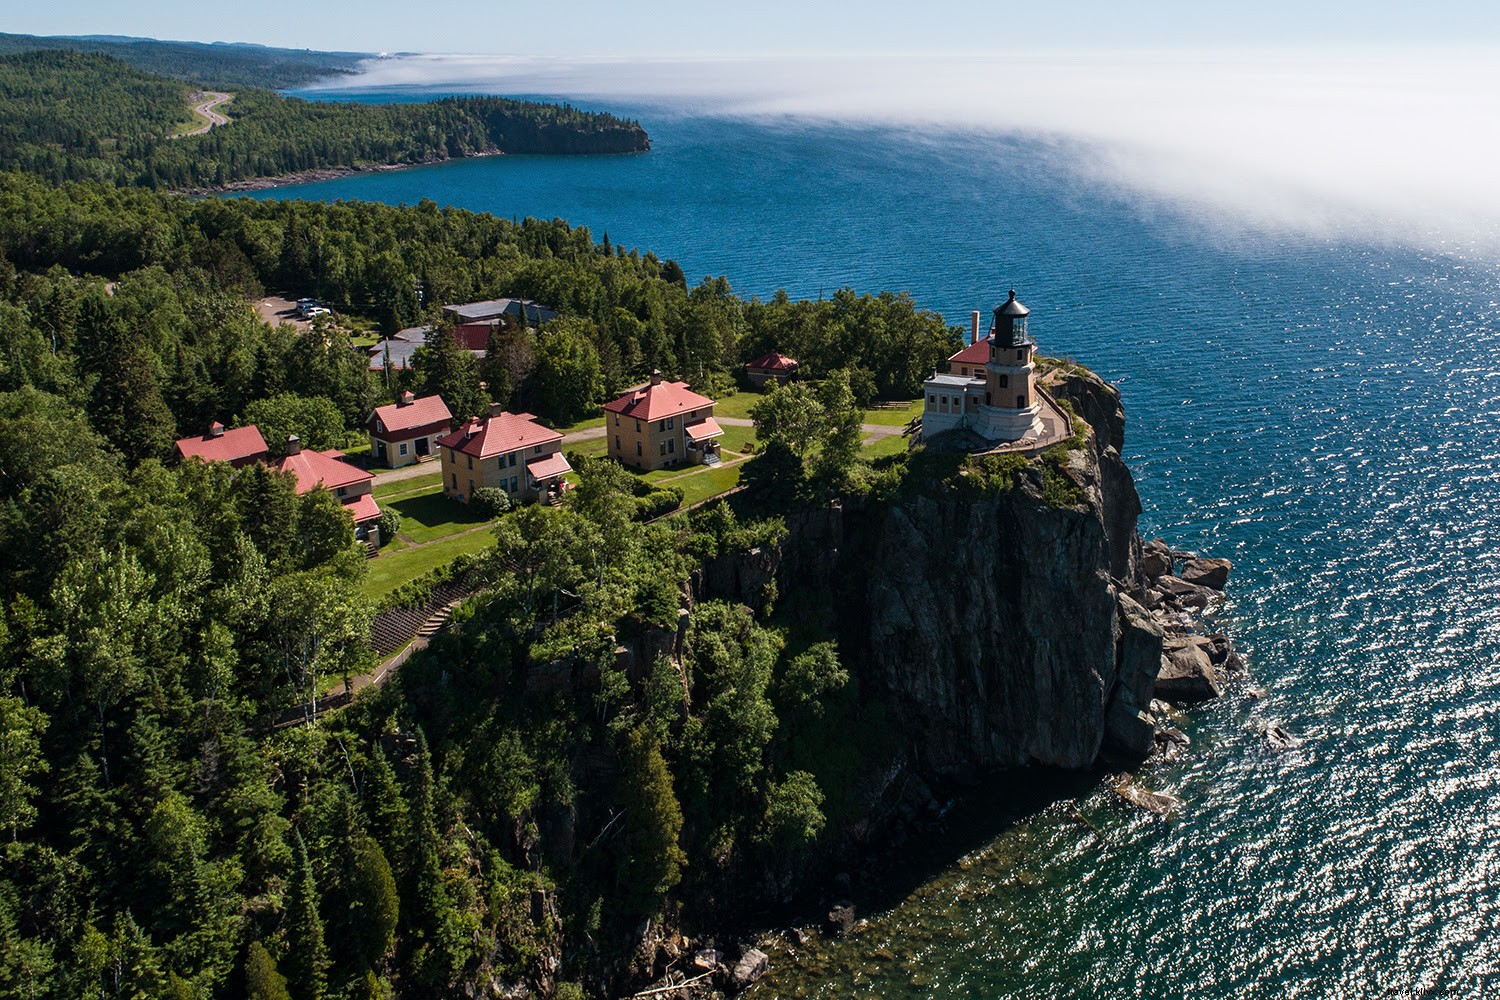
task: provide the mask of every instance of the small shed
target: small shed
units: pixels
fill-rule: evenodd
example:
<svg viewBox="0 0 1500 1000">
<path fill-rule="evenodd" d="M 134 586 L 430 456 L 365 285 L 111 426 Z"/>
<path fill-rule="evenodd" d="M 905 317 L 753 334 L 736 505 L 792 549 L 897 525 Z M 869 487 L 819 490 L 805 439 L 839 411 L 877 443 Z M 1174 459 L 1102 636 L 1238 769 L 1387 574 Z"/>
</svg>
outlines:
<svg viewBox="0 0 1500 1000">
<path fill-rule="evenodd" d="M 800 362 L 774 350 L 746 364 L 745 369 L 747 378 L 752 385 L 758 388 L 763 387 L 772 380 L 784 385 L 797 375 Z"/>
</svg>

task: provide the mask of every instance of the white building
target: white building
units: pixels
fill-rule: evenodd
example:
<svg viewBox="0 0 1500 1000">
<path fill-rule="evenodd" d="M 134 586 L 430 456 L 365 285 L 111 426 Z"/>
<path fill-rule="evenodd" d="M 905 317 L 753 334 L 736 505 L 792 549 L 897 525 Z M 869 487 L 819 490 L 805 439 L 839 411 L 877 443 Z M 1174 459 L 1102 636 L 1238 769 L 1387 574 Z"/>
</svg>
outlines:
<svg viewBox="0 0 1500 1000">
<path fill-rule="evenodd" d="M 936 373 L 925 382 L 925 398 L 921 432 L 923 440 L 951 430 L 966 429 L 988 441 L 999 443 L 1039 437 L 1044 432 L 1041 401 L 1035 386 L 1033 357 L 1036 346 L 1027 329 L 1028 309 L 1017 300 L 1013 289 L 1007 301 L 994 309 L 994 323 L 988 341 L 988 356 L 982 368 L 964 369 L 964 373 Z M 959 353 L 972 354 L 973 345 Z"/>
</svg>

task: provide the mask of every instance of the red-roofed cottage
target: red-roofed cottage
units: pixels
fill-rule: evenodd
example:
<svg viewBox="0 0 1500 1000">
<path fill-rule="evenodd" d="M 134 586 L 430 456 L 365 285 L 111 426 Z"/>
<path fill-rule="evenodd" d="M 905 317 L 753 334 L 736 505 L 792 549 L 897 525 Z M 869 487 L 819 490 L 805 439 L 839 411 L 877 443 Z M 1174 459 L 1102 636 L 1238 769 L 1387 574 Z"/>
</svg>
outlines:
<svg viewBox="0 0 1500 1000">
<path fill-rule="evenodd" d="M 288 437 L 285 455 L 273 464 L 279 471 L 290 472 L 296 477 L 298 495 L 305 494 L 321 486 L 332 492 L 353 516 L 356 539 L 372 544 L 378 544 L 380 510 L 373 496 L 373 474 L 341 460 L 342 453 L 335 450 L 323 451 L 304 451 L 296 434 Z"/>
<path fill-rule="evenodd" d="M 215 421 L 206 435 L 181 439 L 175 443 L 175 454 L 178 459 L 197 458 L 204 461 L 221 461 L 229 463 L 237 469 L 253 462 L 266 460 L 268 450 L 261 434 L 255 425 L 227 430 L 222 423 Z"/>
<path fill-rule="evenodd" d="M 454 432 L 436 440 L 441 452 L 444 491 L 448 496 L 466 503 L 479 488 L 500 488 L 517 501 L 551 499 L 563 490 L 563 476 L 572 469 L 561 452 L 562 434 L 543 426 L 529 413 L 514 414 L 503 410 L 499 404 L 492 404 L 486 417 L 469 419 Z"/>
<path fill-rule="evenodd" d="M 763 387 L 768 382 L 773 380 L 784 385 L 795 377 L 799 368 L 799 362 L 774 350 L 746 364 L 745 369 L 748 381 L 757 388 Z"/>
<path fill-rule="evenodd" d="M 453 416 L 439 395 L 417 398 L 410 392 L 403 392 L 400 400 L 396 403 L 376 408 L 367 419 L 373 460 L 390 468 L 397 468 L 435 457 L 434 439 L 450 431 Z"/>
<path fill-rule="evenodd" d="M 714 401 L 689 390 L 685 382 L 665 382 L 656 371 L 650 383 L 603 405 L 610 456 L 625 465 L 651 470 L 683 464 L 711 464 L 720 460 L 717 438 L 724 433 L 713 418 Z"/>
</svg>

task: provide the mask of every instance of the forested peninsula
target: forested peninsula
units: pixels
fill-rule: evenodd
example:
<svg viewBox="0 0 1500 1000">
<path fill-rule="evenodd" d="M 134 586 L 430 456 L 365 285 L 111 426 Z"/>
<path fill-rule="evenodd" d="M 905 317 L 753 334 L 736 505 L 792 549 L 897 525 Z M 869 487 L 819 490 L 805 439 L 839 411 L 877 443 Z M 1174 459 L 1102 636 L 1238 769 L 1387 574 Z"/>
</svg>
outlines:
<svg viewBox="0 0 1500 1000">
<path fill-rule="evenodd" d="M 840 291 L 817 301 L 741 298 L 723 276 L 690 283 L 679 265 L 558 220 L 512 220 L 437 206 L 198 199 L 152 190 L 143 166 L 195 140 L 104 141 L 137 126 L 164 135 L 170 86 L 88 55 L 13 56 L 11 87 L 113 72 L 130 102 L 91 104 L 50 152 L 98 143 L 86 156 L 51 160 L 11 105 L 3 134 L 37 157 L 0 175 L 0 996 L 290 1000 L 624 996 L 691 975 L 696 991 L 741 989 L 766 969 L 749 936 L 787 913 L 823 912 L 843 932 L 901 844 L 924 832 L 979 782 L 1032 763 L 1081 770 L 1149 753 L 1160 738 L 1152 695 L 1169 659 L 1182 692 L 1236 662 L 1227 639 L 1186 635 L 1185 614 L 1212 601 L 1207 587 L 1170 575 L 1183 554 L 1141 546 L 1118 393 L 1075 363 L 1042 359 L 1037 367 L 1069 435 L 1039 453 L 974 454 L 935 445 L 866 450 L 864 421 L 886 400 L 910 401 L 966 338 L 905 294 Z M 799 380 L 752 397 L 753 432 L 735 492 L 664 517 L 656 479 L 576 450 L 566 497 L 477 517 L 470 553 L 379 597 L 364 588 L 373 564 L 336 496 L 267 465 L 173 460 L 174 438 L 259 422 L 332 450 L 361 433 L 375 408 L 413 392 L 453 401 L 456 418 L 502 406 L 563 426 L 658 372 L 726 404 L 745 391 L 744 365 L 775 350 L 798 358 Z M 312 297 L 384 330 L 433 326 L 411 369 L 376 371 L 343 322 L 267 325 L 250 305 L 266 292 Z M 448 587 L 452 623 L 374 684 L 330 707 L 329 690 L 376 667 L 370 624 L 378 613 L 424 607 Z M 446 334 L 441 305 L 505 297 L 545 302 L 552 319 L 494 327 L 482 362 Z"/>
<path fill-rule="evenodd" d="M 490 153 L 590 154 L 648 150 L 650 140 L 638 123 L 566 106 L 488 97 L 447 98 L 426 103 L 378 105 L 300 100 L 255 87 L 236 89 L 232 102 L 220 108 L 232 121 L 200 135 L 183 135 L 193 121 L 190 87 L 179 80 L 144 72 L 106 55 L 42 49 L 0 56 L 0 164 L 55 181 L 89 180 L 167 190 L 213 190 L 253 182 L 264 183 L 299 173 L 424 163 Z"/>
</svg>

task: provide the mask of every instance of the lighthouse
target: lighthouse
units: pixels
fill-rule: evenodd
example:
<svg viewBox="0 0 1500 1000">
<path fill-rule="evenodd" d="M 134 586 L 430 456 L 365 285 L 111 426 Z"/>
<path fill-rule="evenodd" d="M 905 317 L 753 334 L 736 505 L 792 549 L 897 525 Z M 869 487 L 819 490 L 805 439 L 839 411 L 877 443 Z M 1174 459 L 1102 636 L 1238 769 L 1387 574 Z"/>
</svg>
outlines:
<svg viewBox="0 0 1500 1000">
<path fill-rule="evenodd" d="M 1039 437 L 1043 431 L 1041 403 L 1035 385 L 1034 355 L 1036 344 L 1029 331 L 1029 309 L 1017 299 L 1015 290 L 1010 290 L 1007 300 L 994 308 L 986 360 L 982 367 L 962 365 L 962 374 L 953 374 L 954 364 L 949 365 L 950 373 L 936 373 L 926 381 L 922 433 L 924 439 L 953 429 L 966 429 L 987 441 L 999 443 Z M 983 349 L 976 343 L 953 357 L 965 361 L 979 361 L 973 355 Z"/>
</svg>

